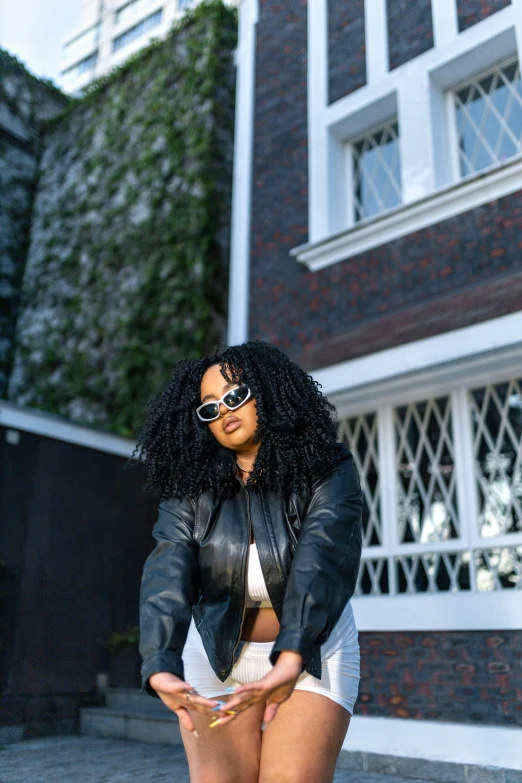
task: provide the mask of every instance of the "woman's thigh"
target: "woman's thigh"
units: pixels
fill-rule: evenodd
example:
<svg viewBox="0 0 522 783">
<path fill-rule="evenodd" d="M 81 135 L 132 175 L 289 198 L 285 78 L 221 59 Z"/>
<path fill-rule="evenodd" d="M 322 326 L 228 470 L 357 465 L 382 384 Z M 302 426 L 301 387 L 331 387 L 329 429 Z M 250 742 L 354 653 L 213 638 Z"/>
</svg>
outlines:
<svg viewBox="0 0 522 783">
<path fill-rule="evenodd" d="M 191 783 L 258 783 L 259 767 L 261 748 L 261 725 L 266 704 L 253 706 L 240 714 L 232 721 L 226 725 L 209 728 L 210 716 L 192 712 L 191 716 L 194 722 L 199 738 L 194 737 L 192 733 L 181 727 L 181 734 L 188 760 Z M 222 695 L 215 698 L 228 701 L 232 696 Z"/>
<path fill-rule="evenodd" d="M 268 725 L 263 733 L 258 782 L 263 783 L 332 783 L 335 767 L 347 731 L 351 716 L 348 710 L 324 695 L 302 690 L 294 690 L 290 698 L 281 705 L 273 721 Z"/>
</svg>

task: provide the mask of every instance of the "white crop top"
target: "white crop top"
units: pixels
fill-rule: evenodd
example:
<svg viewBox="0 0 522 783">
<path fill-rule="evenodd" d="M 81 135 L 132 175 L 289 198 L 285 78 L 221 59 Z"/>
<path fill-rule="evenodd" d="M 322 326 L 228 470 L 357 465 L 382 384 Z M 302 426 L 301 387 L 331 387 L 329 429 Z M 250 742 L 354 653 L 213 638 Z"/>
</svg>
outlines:
<svg viewBox="0 0 522 783">
<path fill-rule="evenodd" d="M 250 547 L 248 566 L 246 605 L 247 608 L 268 608 L 272 606 L 262 571 L 256 543 L 252 543 Z"/>
</svg>

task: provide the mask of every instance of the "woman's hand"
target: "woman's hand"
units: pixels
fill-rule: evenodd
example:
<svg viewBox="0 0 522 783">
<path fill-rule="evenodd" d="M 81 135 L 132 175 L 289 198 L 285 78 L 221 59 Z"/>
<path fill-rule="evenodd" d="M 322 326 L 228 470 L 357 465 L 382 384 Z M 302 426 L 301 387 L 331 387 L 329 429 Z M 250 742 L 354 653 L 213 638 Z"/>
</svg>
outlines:
<svg viewBox="0 0 522 783">
<path fill-rule="evenodd" d="M 290 697 L 301 673 L 303 660 L 301 655 L 292 651 L 282 651 L 279 656 L 274 667 L 262 679 L 234 689 L 234 695 L 226 704 L 226 710 L 233 710 L 239 713 L 257 703 L 266 702 L 266 707 L 264 715 L 264 725 L 270 723 L 274 718 L 280 705 Z M 231 716 L 225 716 L 224 711 L 219 713 L 220 723 L 224 724 L 235 718 Z"/>
<path fill-rule="evenodd" d="M 197 692 L 192 690 L 192 686 L 173 674 L 165 672 L 160 672 L 152 675 L 149 679 L 149 684 L 156 692 L 165 705 L 177 715 L 181 724 L 189 731 L 198 737 L 189 709 L 214 717 L 217 712 L 212 712 L 212 708 L 218 705 L 219 701 L 202 697 Z M 189 699 L 186 698 L 189 692 Z"/>
</svg>

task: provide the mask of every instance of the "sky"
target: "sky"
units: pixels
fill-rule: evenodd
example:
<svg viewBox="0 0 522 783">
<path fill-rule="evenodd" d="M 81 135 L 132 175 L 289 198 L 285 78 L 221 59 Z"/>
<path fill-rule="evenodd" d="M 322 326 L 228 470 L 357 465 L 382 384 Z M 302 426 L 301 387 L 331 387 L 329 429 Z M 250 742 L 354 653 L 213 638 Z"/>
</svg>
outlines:
<svg viewBox="0 0 522 783">
<path fill-rule="evenodd" d="M 50 78 L 57 82 L 62 51 L 62 40 L 80 21 L 82 0 L 0 0 L 0 47 L 6 49 L 24 63 L 31 72 L 38 76 Z"/>
</svg>

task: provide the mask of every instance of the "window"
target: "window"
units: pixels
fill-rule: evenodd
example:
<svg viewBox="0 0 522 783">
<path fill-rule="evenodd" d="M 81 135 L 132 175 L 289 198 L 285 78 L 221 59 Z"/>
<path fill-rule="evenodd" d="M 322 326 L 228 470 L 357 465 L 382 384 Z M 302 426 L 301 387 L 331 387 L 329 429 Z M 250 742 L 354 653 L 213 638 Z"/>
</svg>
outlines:
<svg viewBox="0 0 522 783">
<path fill-rule="evenodd" d="M 487 538 L 513 533 L 522 533 L 522 378 L 508 382 L 471 390 L 469 395 L 474 436 L 473 441 L 475 476 L 479 501 L 479 515 L 478 524 L 480 537 Z"/>
<path fill-rule="evenodd" d="M 513 379 L 467 390 L 460 388 L 446 394 L 394 406 L 384 406 L 377 411 L 339 419 L 339 436 L 352 450 L 366 502 L 363 524 L 363 555 L 355 595 L 360 596 L 497 591 L 522 587 L 522 379 Z"/>
<path fill-rule="evenodd" d="M 353 198 L 355 223 L 361 221 L 400 204 L 402 199 L 401 186 L 399 136 L 397 121 L 391 121 L 368 133 L 360 139 L 352 143 L 353 169 Z"/>
<path fill-rule="evenodd" d="M 453 92 L 456 118 L 460 175 L 464 177 L 504 161 L 522 152 L 522 87 L 519 63 L 515 61 L 494 69 L 459 88 Z"/>
<path fill-rule="evenodd" d="M 150 0 L 130 0 L 115 10 L 114 19 L 115 24 L 123 24 L 134 21 L 138 18 L 142 17 L 150 7 Z"/>
<path fill-rule="evenodd" d="M 69 79 L 75 78 L 85 72 L 94 69 L 96 65 L 98 57 L 98 53 L 97 51 L 68 68 L 62 72 L 62 76 L 66 77 Z"/>
<path fill-rule="evenodd" d="M 162 9 L 159 10 L 142 20 L 137 24 L 129 29 L 125 32 L 113 39 L 113 52 L 117 51 L 135 40 L 149 30 L 160 24 L 162 19 Z"/>
<path fill-rule="evenodd" d="M 194 0 L 178 0 L 178 9 L 181 11 L 186 9 L 193 5 Z"/>
<path fill-rule="evenodd" d="M 66 43 L 64 47 L 66 50 L 70 50 L 72 47 L 76 48 L 81 45 L 89 45 L 89 42 L 97 39 L 100 29 L 100 24 L 98 21 L 97 23 L 73 38 Z"/>
</svg>

